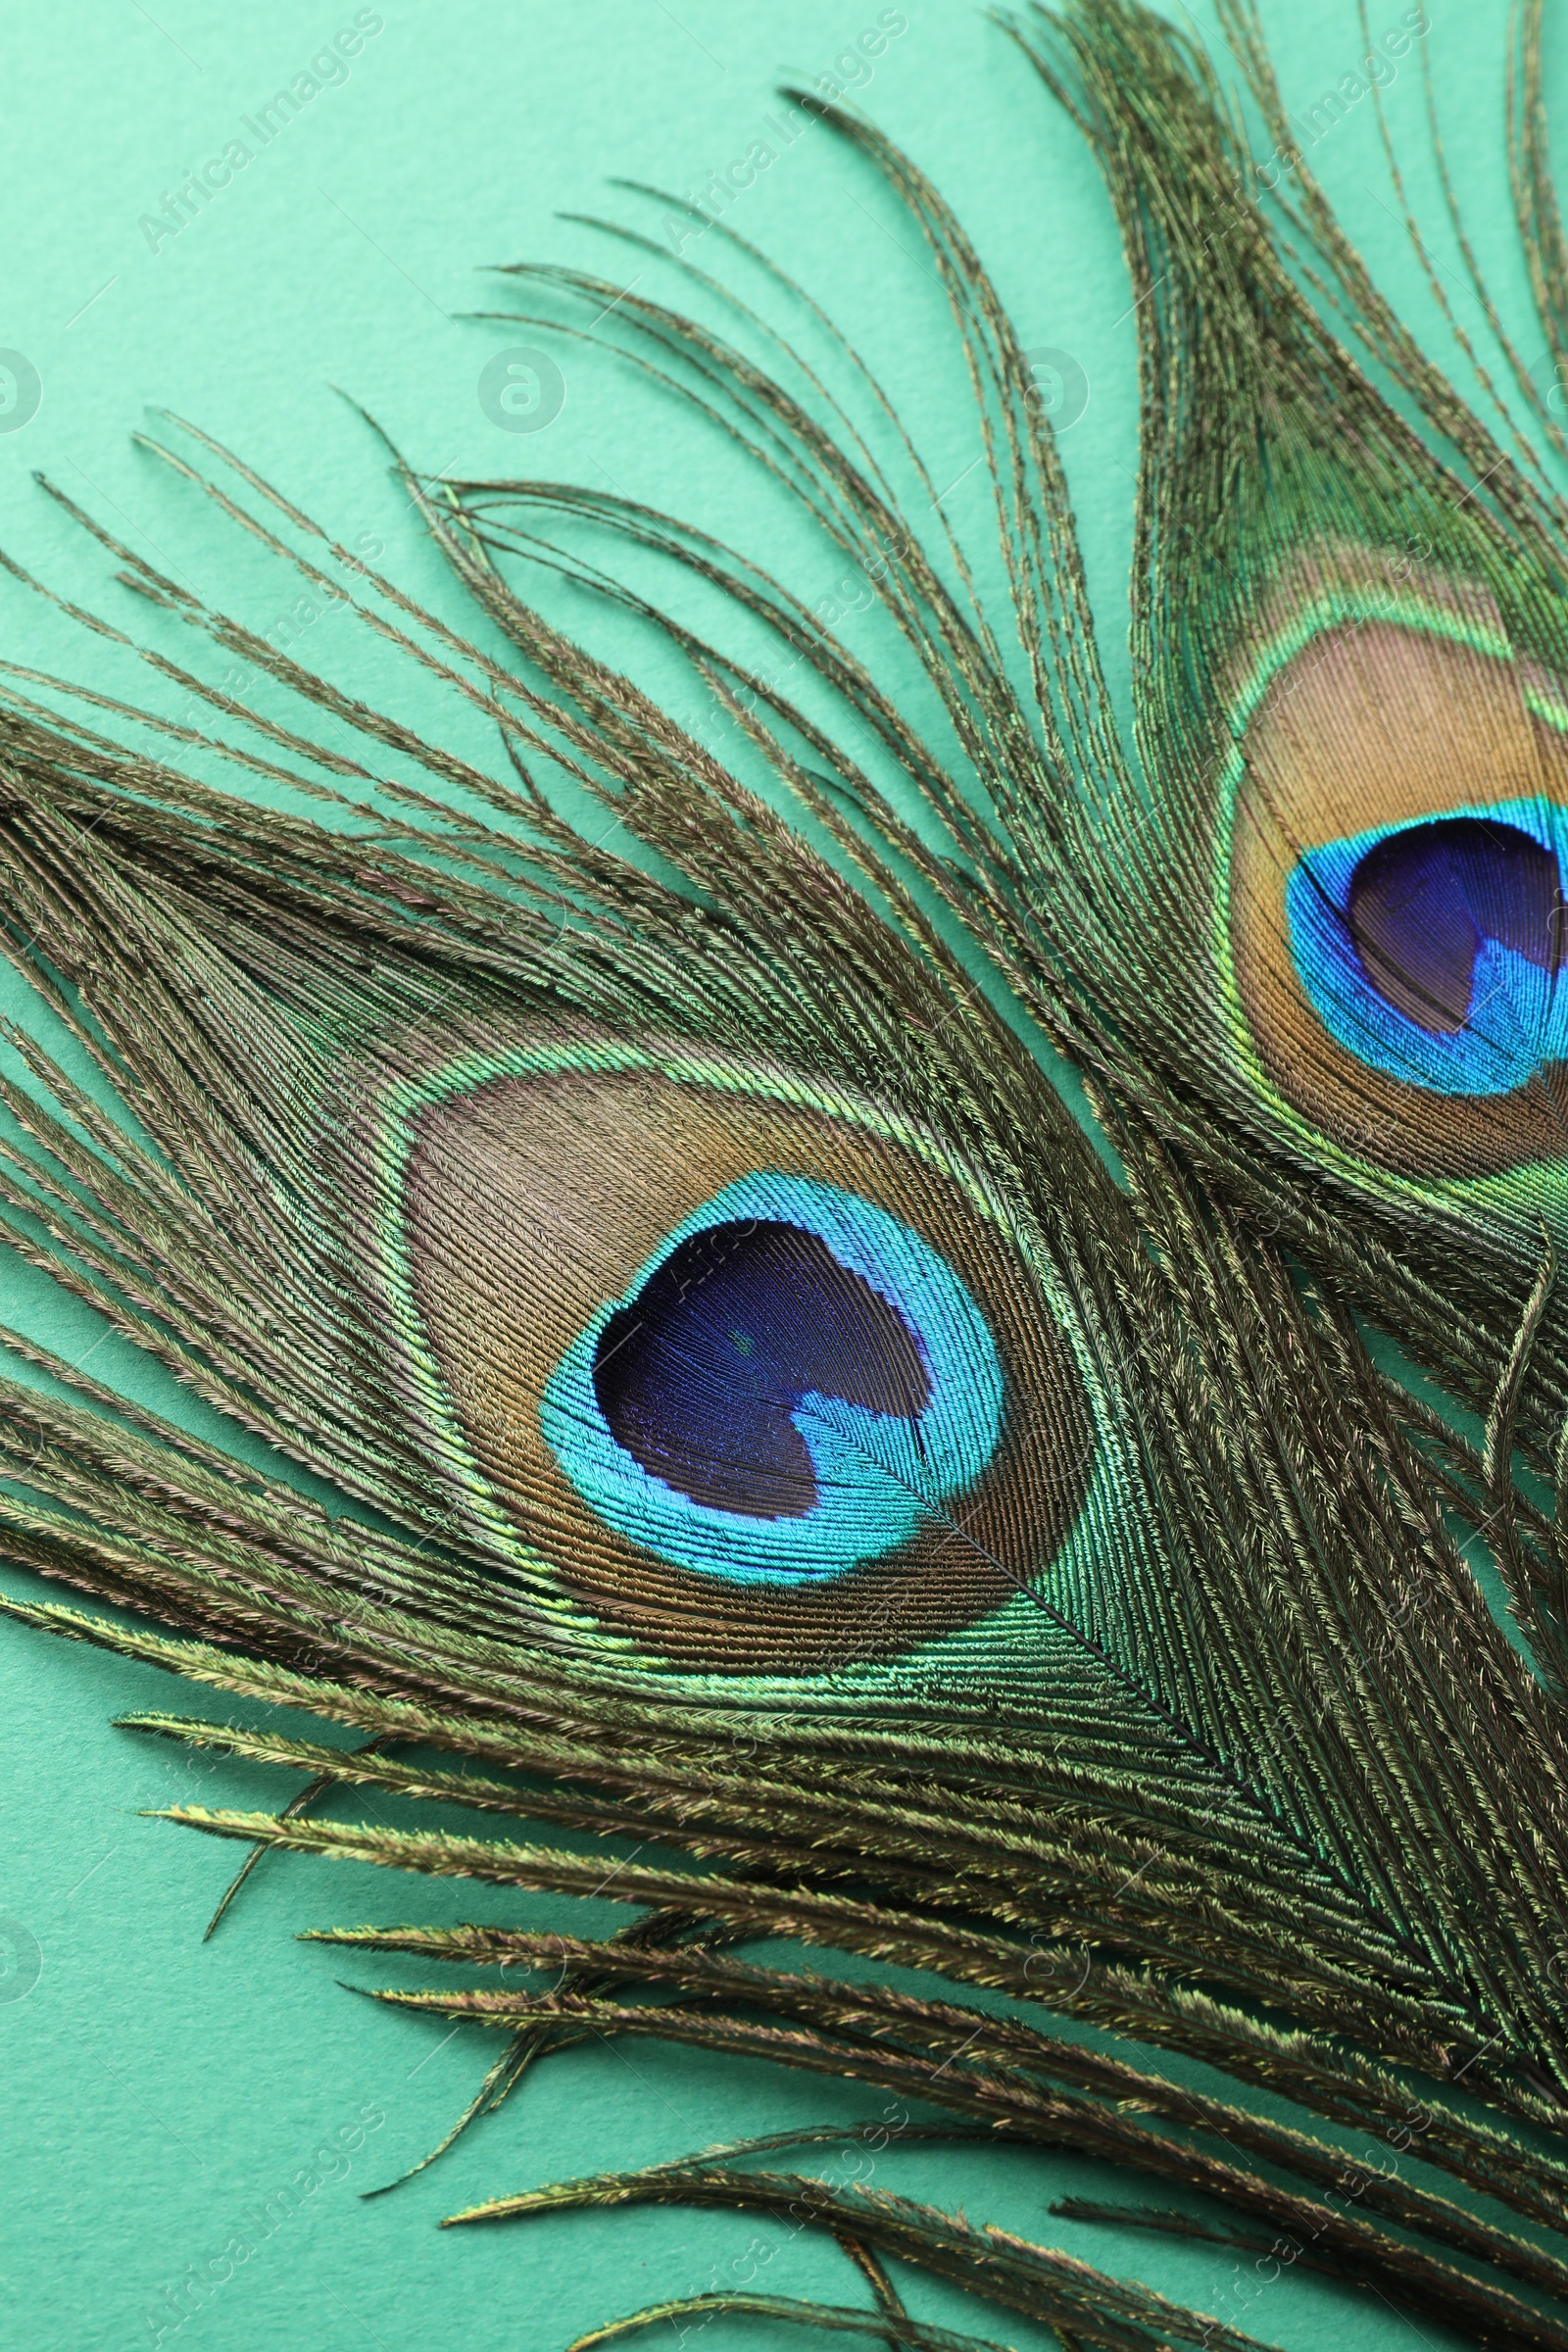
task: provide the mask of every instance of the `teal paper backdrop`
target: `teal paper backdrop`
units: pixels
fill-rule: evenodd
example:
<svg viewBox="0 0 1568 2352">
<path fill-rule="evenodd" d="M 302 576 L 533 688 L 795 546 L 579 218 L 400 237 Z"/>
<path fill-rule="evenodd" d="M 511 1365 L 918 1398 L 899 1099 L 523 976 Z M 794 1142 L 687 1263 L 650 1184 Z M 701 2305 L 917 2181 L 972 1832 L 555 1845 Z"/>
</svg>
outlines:
<svg viewBox="0 0 1568 2352">
<path fill-rule="evenodd" d="M 819 129 L 776 139 L 780 77 L 815 78 L 856 53 L 862 102 L 943 188 L 987 258 L 1055 404 L 1108 661 L 1122 681 L 1137 426 L 1134 326 L 1110 215 L 1090 156 L 1003 34 L 969 0 L 580 0 L 578 5 L 286 0 L 244 11 L 190 0 L 72 0 L 11 16 L 5 44 L 5 266 L 0 280 L 0 542 L 21 564 L 179 655 L 178 633 L 110 582 L 105 562 L 29 478 L 39 467 L 135 548 L 357 689 L 385 682 L 335 611 L 315 612 L 193 492 L 132 446 L 149 407 L 172 407 L 232 445 L 340 537 L 463 616 L 347 391 L 429 472 L 551 474 L 670 506 L 771 561 L 806 597 L 841 600 L 852 638 L 870 601 L 685 414 L 580 342 L 553 343 L 559 375 L 509 359 L 543 336 L 463 317 L 497 301 L 479 265 L 552 257 L 680 298 L 669 269 L 558 216 L 630 209 L 613 176 L 699 194 L 724 170 L 733 225 L 782 258 L 847 324 L 917 427 L 959 531 L 984 546 L 977 439 L 938 292 L 910 231 L 872 175 Z M 875 2116 L 881 2096 L 647 2043 L 566 2052 L 441 2163 L 388 2198 L 360 2201 L 442 2136 L 495 2053 L 484 2034 L 379 2011 L 337 1984 L 420 1980 L 291 1940 L 310 1925 L 544 1915 L 549 1906 L 302 1859 L 270 1859 L 210 1945 L 200 1937 L 236 1854 L 140 1815 L 175 1801 L 276 1804 L 292 1785 L 114 1731 L 116 1714 L 172 1703 L 163 1677 L 9 1626 L 0 1630 L 0 2339 L 24 2352 L 553 2352 L 597 2319 L 729 2280 L 863 2302 L 863 2285 L 831 2246 L 737 2217 L 637 2211 L 441 2233 L 439 2218 L 485 2195 L 801 2122 Z M 891 2146 L 861 2176 L 1062 2244 L 1299 2351 L 1438 2342 L 1389 2310 L 1298 2272 L 1269 2285 L 1230 2252 L 1053 2223 L 1053 2195 L 1150 2193 L 1067 2157 Z M 1266 8 L 1282 78 L 1320 175 L 1396 301 L 1437 349 L 1436 311 L 1396 218 L 1371 100 L 1353 95 L 1364 44 L 1353 4 Z M 1505 313 L 1529 335 L 1501 142 L 1505 0 L 1435 6 L 1426 45 L 1467 221 Z M 210 1434 L 220 1425 L 43 1277 L 0 1256 L 0 1316 Z M 0 581 L 0 655 L 194 714 L 178 694 L 11 580 Z M 1388 112 L 1442 270 L 1457 270 L 1427 153 L 1416 49 L 1387 90 Z M 1048 2339 L 914 2280 L 912 2310 L 1032 2347 Z M 807 2341 L 799 2332 L 714 2320 L 701 2352 Z M 617 651 L 614 621 L 558 595 L 555 608 Z M 1548 89 L 1568 102 L 1568 41 L 1548 37 Z M 1369 0 L 1374 37 L 1409 20 L 1395 0 Z M 642 216 L 666 245 L 685 223 L 659 205 Z M 418 718 L 419 686 L 393 678 L 399 709 Z M 700 268 L 717 267 L 717 238 L 686 247 Z M 207 201 L 171 202 L 195 171 Z M 0 1009 L 32 1017 L 12 981 Z"/>
</svg>

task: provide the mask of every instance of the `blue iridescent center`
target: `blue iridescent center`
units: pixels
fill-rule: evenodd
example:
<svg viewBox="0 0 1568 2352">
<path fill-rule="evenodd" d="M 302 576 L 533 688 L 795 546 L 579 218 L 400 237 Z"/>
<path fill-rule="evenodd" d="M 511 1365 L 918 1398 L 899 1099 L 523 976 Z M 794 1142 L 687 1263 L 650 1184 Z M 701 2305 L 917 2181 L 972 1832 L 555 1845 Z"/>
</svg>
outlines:
<svg viewBox="0 0 1568 2352">
<path fill-rule="evenodd" d="M 666 1236 L 619 1299 L 606 1303 L 563 1358 L 541 1400 L 541 1429 L 564 1471 L 593 1509 L 622 1536 L 681 1566 L 739 1582 L 816 1582 L 895 1549 L 981 1474 L 995 1455 L 1003 1424 L 1003 1376 L 989 1327 L 966 1287 L 944 1258 L 908 1226 L 862 1198 L 813 1180 L 763 1172 L 730 1186 Z"/>
<path fill-rule="evenodd" d="M 1557 832 L 1560 811 L 1540 801 L 1520 800 L 1358 834 L 1303 853 L 1286 887 L 1292 956 L 1302 986 L 1331 1035 L 1362 1062 L 1397 1079 L 1451 1097 L 1510 1093 L 1547 1062 L 1568 1059 L 1568 991 L 1556 985 L 1568 944 Z"/>
<path fill-rule="evenodd" d="M 756 1219 L 710 1227 L 684 1241 L 600 1331 L 594 1369 L 595 1396 L 610 1431 L 649 1473 L 700 1502 L 761 1520 L 804 1515 L 818 1503 L 819 1490 L 810 1450 L 794 1418 L 808 1395 L 913 1421 L 929 1400 L 930 1386 L 913 1333 L 897 1308 L 859 1275 L 843 1266 L 819 1236 L 790 1223 Z"/>
</svg>

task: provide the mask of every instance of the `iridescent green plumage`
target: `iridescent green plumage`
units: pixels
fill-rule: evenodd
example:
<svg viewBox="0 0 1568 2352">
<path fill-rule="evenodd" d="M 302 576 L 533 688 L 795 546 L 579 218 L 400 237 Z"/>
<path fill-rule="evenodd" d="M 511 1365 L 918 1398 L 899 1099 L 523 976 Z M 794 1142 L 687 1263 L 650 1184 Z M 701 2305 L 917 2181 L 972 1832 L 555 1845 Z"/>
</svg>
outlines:
<svg viewBox="0 0 1568 2352">
<path fill-rule="evenodd" d="M 616 304 L 626 347 L 738 433 L 876 580 L 953 740 L 941 754 L 801 601 L 690 527 L 557 484 L 407 485 L 510 656 L 461 638 L 198 433 L 160 451 L 318 590 L 347 566 L 365 623 L 500 734 L 494 769 L 416 737 L 194 599 L 93 523 L 130 586 L 296 696 L 303 716 L 271 720 L 175 668 L 221 721 L 229 794 L 132 745 L 133 712 L 84 690 L 73 714 L 8 698 L 0 787 L 6 950 L 127 1114 L 115 1120 L 28 1039 L 0 1175 L 11 1239 L 282 1460 L 249 1468 L 18 1341 L 42 1382 L 5 1387 L 0 1536 L 9 1558 L 174 1629 L 162 1635 L 20 1602 L 12 1614 L 354 1732 L 362 1747 L 159 1714 L 139 1728 L 336 1785 L 502 1816 L 496 1837 L 185 1808 L 177 1818 L 240 1841 L 648 1907 L 605 1942 L 493 1928 L 348 1930 L 341 1942 L 547 1977 L 412 1999 L 509 2037 L 465 2125 L 573 2037 L 646 2034 L 853 2077 L 1014 2139 L 1077 2149 L 1213 2195 L 1269 2239 L 1482 2341 L 1568 2346 L 1568 2265 L 1531 2236 L 1568 2227 L 1568 2025 L 1559 1985 L 1568 1886 L 1568 1552 L 1539 1483 L 1565 1405 L 1556 1161 L 1529 1121 L 1556 1114 L 1549 1067 L 1504 1090 L 1458 1060 L 1482 1032 L 1441 992 L 1496 951 L 1520 1003 L 1556 976 L 1549 829 L 1562 644 L 1554 502 L 1494 443 L 1381 306 L 1303 175 L 1304 224 L 1380 370 L 1421 411 L 1414 430 L 1323 326 L 1251 192 L 1209 73 L 1166 24 L 1117 0 L 1090 0 L 1035 29 L 1118 198 L 1145 340 L 1146 425 L 1135 627 L 1140 743 L 1119 743 L 1099 664 L 1059 462 L 1010 325 L 962 232 L 917 171 L 860 121 L 830 119 L 891 179 L 922 228 L 975 369 L 1027 695 L 977 604 L 956 544 L 926 550 L 889 475 L 931 488 L 907 442 L 886 470 L 788 347 L 777 381 L 710 330 L 632 293 Z M 510 2198 L 466 2219 L 646 2199 L 806 2210 L 860 2263 L 885 2341 L 941 2343 L 901 2309 L 885 2253 L 1103 2345 L 1244 2340 L 1056 2256 L 907 2203 L 742 2170 L 742 2152 Z M 602 571 L 593 584 L 665 630 L 708 687 L 736 751 L 728 763 L 525 601 L 510 564 L 540 516 L 609 528 L 724 586 L 868 726 L 921 804 L 906 818 L 822 723 Z M 1357 1309 L 1490 1410 L 1480 1447 L 1377 1368 Z M 734 1947 L 774 1935 L 950 1981 L 920 1995 L 749 1959 Z M 1429 1042 L 1401 1076 L 1330 1030 L 1351 980 Z M 1359 947 L 1312 996 L 1289 877 L 1299 869 Z M 1519 169 L 1544 309 L 1561 275 L 1530 104 Z M 545 780 L 564 771 L 639 851 L 635 863 L 559 815 Z M 1421 2148 L 1423 2174 L 1354 2173 L 1320 2128 Z M 1075 1063 L 1117 1182 L 1042 1069 L 1041 1035 Z M 1472 732 L 1500 762 L 1479 782 L 1429 777 L 1417 753 Z M 528 1822 L 640 1841 L 613 1869 L 529 1837 Z M 1433 893 L 1431 970 L 1401 964 L 1402 890 Z M 1013 1018 L 992 1009 L 951 943 L 955 918 L 997 964 Z M 255 786 L 332 803 L 321 825 L 239 796 Z M 1237 2101 L 1184 2079 L 1178 2055 L 1237 2078 Z M 1225 21 L 1273 106 L 1248 14 Z M 1494 1610 L 1466 1558 L 1482 1539 L 1495 1573 Z M 339 1498 L 330 1512 L 288 1480 L 291 1461 Z M 598 305 L 598 281 L 530 273 Z"/>
</svg>

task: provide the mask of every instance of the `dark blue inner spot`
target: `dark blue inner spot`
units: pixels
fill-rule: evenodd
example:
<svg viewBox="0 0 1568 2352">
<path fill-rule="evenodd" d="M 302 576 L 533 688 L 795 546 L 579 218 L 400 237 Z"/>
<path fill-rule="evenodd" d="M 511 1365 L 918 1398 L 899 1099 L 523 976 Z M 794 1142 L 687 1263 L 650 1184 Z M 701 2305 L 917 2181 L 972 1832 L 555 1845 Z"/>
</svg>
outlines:
<svg viewBox="0 0 1568 2352">
<path fill-rule="evenodd" d="M 810 1452 L 789 1415 L 811 1393 L 912 1421 L 930 1400 L 930 1383 L 912 1331 L 900 1312 L 859 1275 L 842 1265 L 819 1236 L 785 1222 L 760 1220 L 720 1224 L 691 1236 L 673 1250 L 631 1300 L 609 1318 L 596 1347 L 593 1380 L 598 1404 L 613 1437 L 650 1474 L 704 1505 L 756 1518 L 802 1516 L 817 1499 Z"/>
<path fill-rule="evenodd" d="M 1351 939 L 1367 980 L 1392 1007 L 1432 1034 L 1455 1034 L 1470 1015 L 1474 966 L 1483 942 L 1492 941 L 1554 974 L 1563 956 L 1563 898 L 1556 855 L 1516 827 L 1496 821 L 1465 817 L 1421 823 L 1390 835 L 1367 852 L 1354 869 L 1347 913 Z"/>
</svg>

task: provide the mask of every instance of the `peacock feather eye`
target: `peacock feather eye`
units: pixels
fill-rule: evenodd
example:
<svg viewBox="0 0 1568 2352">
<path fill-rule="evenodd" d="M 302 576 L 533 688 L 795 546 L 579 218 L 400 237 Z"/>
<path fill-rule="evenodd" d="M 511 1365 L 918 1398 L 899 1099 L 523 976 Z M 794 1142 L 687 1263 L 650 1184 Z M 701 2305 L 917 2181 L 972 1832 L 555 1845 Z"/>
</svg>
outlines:
<svg viewBox="0 0 1568 2352">
<path fill-rule="evenodd" d="M 1426 597 L 1396 609 L 1382 599 L 1343 594 L 1284 629 L 1266 651 L 1237 718 L 1225 931 L 1231 980 L 1261 1081 L 1308 1128 L 1405 1176 L 1459 1180 L 1528 1175 L 1535 1197 L 1553 1201 L 1564 1150 L 1561 1072 L 1568 1063 L 1568 991 L 1558 986 L 1565 947 L 1563 849 L 1568 848 L 1568 742 L 1552 682 L 1516 655 L 1494 620 L 1466 601 Z"/>
<path fill-rule="evenodd" d="M 598 1310 L 546 1385 L 540 1419 L 547 1444 L 580 1494 L 621 1535 L 682 1567 L 742 1582 L 794 1583 L 842 1575 L 907 1543 L 924 1519 L 968 1492 L 994 1457 L 1001 1432 L 1004 1384 L 991 1333 L 963 1283 L 911 1227 L 864 1199 L 813 1181 L 761 1171 L 731 1185 L 671 1231 L 622 1298 Z"/>
<path fill-rule="evenodd" d="M 906 1655 L 1000 1616 L 1037 1618 L 1028 1594 L 1066 1560 L 1102 1454 L 1091 1396 L 1093 1367 L 1064 1291 L 977 1183 L 935 1140 L 852 1098 L 782 1075 L 602 1045 L 546 1047 L 467 1059 L 426 1079 L 399 1108 L 403 1144 L 387 1160 L 399 1197 L 398 1323 L 410 1336 L 410 1374 L 489 1529 L 535 1572 L 544 1563 L 577 1617 L 656 1657 L 707 1672 L 800 1672 Z"/>
<path fill-rule="evenodd" d="M 1344 1049 L 1374 1068 L 1443 1095 L 1487 1096 L 1508 1094 L 1568 1053 L 1568 992 L 1557 992 L 1564 901 L 1553 811 L 1528 801 L 1370 831 L 1303 853 L 1286 886 L 1292 954 L 1301 983 L 1328 1031 Z"/>
</svg>

